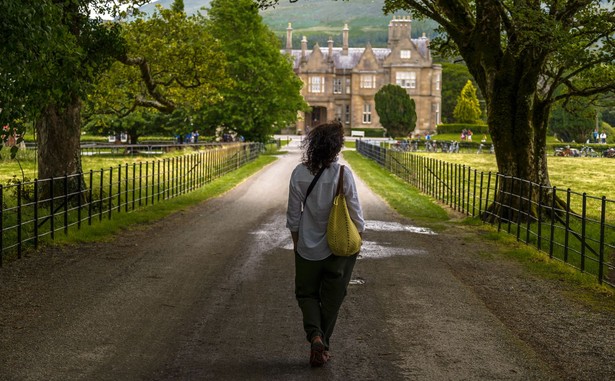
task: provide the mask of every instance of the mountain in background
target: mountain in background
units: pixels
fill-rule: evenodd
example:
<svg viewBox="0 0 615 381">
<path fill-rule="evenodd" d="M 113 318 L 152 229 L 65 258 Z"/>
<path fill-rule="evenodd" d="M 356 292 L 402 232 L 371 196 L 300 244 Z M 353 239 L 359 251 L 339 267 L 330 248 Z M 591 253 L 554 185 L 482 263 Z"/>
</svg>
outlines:
<svg viewBox="0 0 615 381">
<path fill-rule="evenodd" d="M 291 3 L 287 0 L 281 0 L 278 6 L 260 12 L 265 23 L 281 40 L 281 47 L 285 46 L 287 24 L 292 23 L 293 33 L 293 47 L 299 50 L 301 37 L 305 35 L 308 40 L 308 47 L 311 48 L 317 41 L 321 47 L 327 45 L 327 40 L 332 36 L 335 46 L 342 46 L 342 31 L 344 24 L 348 24 L 349 30 L 349 42 L 351 46 L 363 47 L 369 42 L 375 47 L 382 47 L 386 46 L 388 31 L 388 25 L 393 15 L 384 15 L 382 11 L 384 0 L 353 0 L 349 2 L 345 1 L 321 0 L 301 0 L 295 3 Z M 434 21 L 412 21 L 412 38 L 419 38 L 424 32 L 428 37 L 433 38 L 436 25 Z M 189 14 L 193 14 L 199 11 L 206 15 L 206 8 L 210 7 L 211 0 L 184 0 L 185 11 Z M 155 9 L 155 5 L 159 4 L 166 8 L 171 8 L 173 0 L 160 0 L 141 7 L 142 12 L 151 13 Z M 408 16 L 408 13 L 398 12 L 394 14 Z"/>
</svg>

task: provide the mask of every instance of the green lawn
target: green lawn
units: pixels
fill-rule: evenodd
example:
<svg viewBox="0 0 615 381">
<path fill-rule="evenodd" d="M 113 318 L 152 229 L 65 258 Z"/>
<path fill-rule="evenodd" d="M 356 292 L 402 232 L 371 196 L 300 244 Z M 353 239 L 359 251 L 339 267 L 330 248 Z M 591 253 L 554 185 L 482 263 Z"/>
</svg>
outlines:
<svg viewBox="0 0 615 381">
<path fill-rule="evenodd" d="M 598 197 L 605 196 L 611 200 L 615 200 L 615 189 L 613 185 L 615 181 L 615 159 L 603 158 L 573 157 L 562 157 L 554 156 L 548 158 L 548 170 L 552 185 L 562 190 L 569 188 L 573 191 Z M 477 170 L 487 172 L 498 172 L 494 154 L 479 154 L 461 153 L 457 154 L 439 153 L 417 153 L 421 155 L 451 163 L 463 164 Z"/>
</svg>

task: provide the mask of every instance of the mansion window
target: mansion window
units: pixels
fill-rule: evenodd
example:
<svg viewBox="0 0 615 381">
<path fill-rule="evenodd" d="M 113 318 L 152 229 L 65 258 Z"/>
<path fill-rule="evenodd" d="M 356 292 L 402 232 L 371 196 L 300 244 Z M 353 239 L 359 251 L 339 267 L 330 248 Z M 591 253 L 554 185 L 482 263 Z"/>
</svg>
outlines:
<svg viewBox="0 0 615 381">
<path fill-rule="evenodd" d="M 325 91 L 325 79 L 324 77 L 316 76 L 310 76 L 309 79 L 308 88 L 310 93 L 324 93 Z"/>
<path fill-rule="evenodd" d="M 333 81 L 333 93 L 336 94 L 342 94 L 342 89 L 343 91 L 342 84 L 342 78 L 334 78 Z"/>
<path fill-rule="evenodd" d="M 371 105 L 372 104 L 366 103 L 365 103 L 363 107 L 363 109 L 362 122 L 365 124 L 370 124 L 372 120 Z"/>
<path fill-rule="evenodd" d="M 397 72 L 396 75 L 396 84 L 403 88 L 409 88 L 413 89 L 416 88 L 416 72 Z"/>
<path fill-rule="evenodd" d="M 350 123 L 351 116 L 350 105 L 345 105 L 345 123 L 348 124 Z"/>
<path fill-rule="evenodd" d="M 351 80 L 350 78 L 346 78 L 346 94 L 351 94 Z"/>
<path fill-rule="evenodd" d="M 360 80 L 360 87 L 363 88 L 376 88 L 376 84 L 375 75 L 369 75 L 361 75 Z"/>
<path fill-rule="evenodd" d="M 342 120 L 342 110 L 343 106 L 339 105 L 337 107 L 336 105 L 335 116 L 335 120 L 341 122 Z"/>
<path fill-rule="evenodd" d="M 436 90 L 440 90 L 440 83 L 441 81 L 440 74 L 436 74 L 435 84 L 435 88 Z"/>
<path fill-rule="evenodd" d="M 433 109 L 435 113 L 435 123 L 436 125 L 440 124 L 440 104 L 438 103 L 434 103 L 433 105 Z"/>
<path fill-rule="evenodd" d="M 400 53 L 400 58 L 403 59 L 410 59 L 411 57 L 411 51 L 409 50 L 401 50 Z"/>
</svg>

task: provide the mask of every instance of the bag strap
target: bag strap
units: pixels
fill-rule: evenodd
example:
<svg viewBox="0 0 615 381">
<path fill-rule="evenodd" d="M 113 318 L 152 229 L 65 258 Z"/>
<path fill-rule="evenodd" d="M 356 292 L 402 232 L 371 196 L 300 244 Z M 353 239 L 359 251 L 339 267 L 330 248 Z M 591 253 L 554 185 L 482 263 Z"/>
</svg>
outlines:
<svg viewBox="0 0 615 381">
<path fill-rule="evenodd" d="M 303 206 L 305 205 L 307 198 L 313 189 L 319 178 L 322 174 L 324 171 L 325 167 L 323 166 L 316 175 L 313 179 L 309 186 L 304 199 L 303 202 L 302 206 L 301 211 L 303 211 Z"/>
<path fill-rule="evenodd" d="M 346 166 L 342 165 L 340 168 L 340 173 L 339 178 L 336 195 L 339 195 L 344 193 L 343 179 L 344 167 Z"/>
</svg>

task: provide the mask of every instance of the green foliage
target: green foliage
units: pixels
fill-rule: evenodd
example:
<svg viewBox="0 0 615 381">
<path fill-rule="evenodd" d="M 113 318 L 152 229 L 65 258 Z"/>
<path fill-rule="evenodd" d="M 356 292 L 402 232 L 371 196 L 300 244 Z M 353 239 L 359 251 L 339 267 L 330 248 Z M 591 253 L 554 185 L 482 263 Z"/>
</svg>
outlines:
<svg viewBox="0 0 615 381">
<path fill-rule="evenodd" d="M 385 136 L 386 132 L 383 128 L 353 128 L 352 131 L 362 131 L 365 133 L 365 137 L 376 137 L 380 138 L 384 136 Z"/>
<path fill-rule="evenodd" d="M 593 132 L 596 127 L 596 112 L 595 108 L 585 102 L 579 100 L 573 99 L 565 106 L 559 105 L 552 110 L 549 122 L 549 130 L 554 134 L 563 142 L 585 142 L 588 140 L 593 143 Z"/>
<path fill-rule="evenodd" d="M 470 80 L 468 80 L 462 89 L 461 93 L 457 99 L 457 103 L 453 112 L 454 117 L 458 123 L 476 123 L 480 118 L 481 113 L 479 101 L 476 94 L 476 89 Z"/>
<path fill-rule="evenodd" d="M 297 111 L 306 109 L 307 105 L 299 93 L 303 83 L 294 73 L 289 59 L 280 53 L 277 38 L 263 23 L 257 9 L 251 0 L 213 0 L 208 14 L 210 18 L 209 31 L 214 38 L 220 42 L 228 60 L 230 76 L 235 80 L 235 86 L 222 91 L 224 102 L 213 107 L 207 112 L 206 119 L 210 125 L 222 127 L 226 130 L 233 131 L 248 140 L 265 142 L 278 129 L 293 123 L 297 118 Z"/>
<path fill-rule="evenodd" d="M 387 130 L 387 134 L 391 137 L 399 137 L 406 136 L 415 130 L 417 117 L 415 102 L 401 86 L 394 84 L 387 84 L 379 89 L 375 96 L 375 107 L 379 117 L 381 125 Z"/>
<path fill-rule="evenodd" d="M 450 123 L 454 121 L 453 111 L 456 105 L 458 97 L 467 81 L 472 79 L 467 67 L 465 64 L 444 62 L 442 64 L 442 88 L 441 92 L 442 106 L 442 121 L 445 123 Z M 482 95 L 478 94 L 480 100 L 482 99 Z"/>
<path fill-rule="evenodd" d="M 123 26 L 122 35 L 126 41 L 126 52 L 99 81 L 94 91 L 89 94 L 87 106 L 90 116 L 88 126 L 89 131 L 107 132 L 120 130 L 129 132 L 134 143 L 139 135 L 160 133 L 166 128 L 168 134 L 182 133 L 184 129 L 192 130 L 194 120 L 222 100 L 221 90 L 232 85 L 226 70 L 227 61 L 218 42 L 207 32 L 205 17 L 198 15 L 187 17 L 180 9 L 182 4 L 174 3 L 174 10 L 159 8 L 149 19 L 139 18 Z M 163 127 L 165 121 L 172 121 L 178 119 L 184 120 L 180 129 L 175 122 Z M 172 115 L 168 117 L 162 116 L 156 110 Z"/>
</svg>

